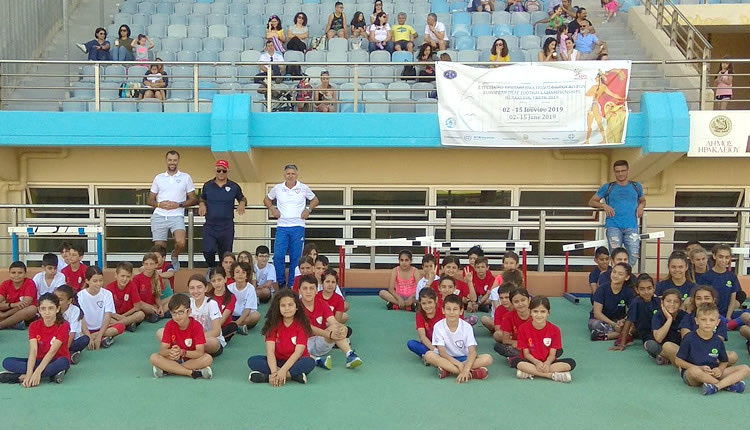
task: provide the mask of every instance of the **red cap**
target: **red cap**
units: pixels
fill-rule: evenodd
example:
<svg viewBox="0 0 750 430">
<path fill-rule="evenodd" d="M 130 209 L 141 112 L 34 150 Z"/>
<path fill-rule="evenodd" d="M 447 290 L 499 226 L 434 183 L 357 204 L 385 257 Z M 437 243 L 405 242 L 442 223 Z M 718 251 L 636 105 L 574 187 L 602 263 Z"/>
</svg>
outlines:
<svg viewBox="0 0 750 430">
<path fill-rule="evenodd" d="M 218 167 L 222 167 L 228 170 L 229 170 L 229 166 L 228 161 L 224 160 L 218 160 L 215 166 Z"/>
</svg>

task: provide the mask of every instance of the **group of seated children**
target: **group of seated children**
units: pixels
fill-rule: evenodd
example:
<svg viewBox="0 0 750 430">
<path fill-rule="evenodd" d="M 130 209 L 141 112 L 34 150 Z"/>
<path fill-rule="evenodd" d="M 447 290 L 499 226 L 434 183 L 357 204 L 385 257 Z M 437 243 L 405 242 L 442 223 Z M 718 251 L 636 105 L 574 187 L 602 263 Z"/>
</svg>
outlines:
<svg viewBox="0 0 750 430">
<path fill-rule="evenodd" d="M 607 267 L 610 252 L 602 246 L 595 251 L 596 268 L 590 275 L 593 307 L 588 324 L 592 340 L 616 340 L 610 350 L 621 351 L 633 343 L 634 338 L 640 339 L 646 351 L 659 365 L 672 364 L 680 368 L 684 382 L 691 386 L 702 386 L 703 395 L 713 394 L 722 389 L 740 393 L 746 388 L 743 379 L 750 375 L 750 367 L 743 365 L 735 366 L 739 356 L 734 351 L 726 351 L 723 342 L 727 341 L 728 326 L 737 330 L 748 340 L 748 352 L 750 352 L 750 314 L 742 311 L 735 313 L 745 299 L 736 276 L 729 268 L 731 259 L 731 248 L 725 244 L 716 245 L 712 250 L 714 267 L 708 265 L 707 252 L 698 244 L 687 253 L 675 250 L 668 258 L 668 277 L 657 283 L 648 274 L 632 275 L 627 250 L 623 248 L 613 248 L 611 255 L 612 267 Z"/>
</svg>

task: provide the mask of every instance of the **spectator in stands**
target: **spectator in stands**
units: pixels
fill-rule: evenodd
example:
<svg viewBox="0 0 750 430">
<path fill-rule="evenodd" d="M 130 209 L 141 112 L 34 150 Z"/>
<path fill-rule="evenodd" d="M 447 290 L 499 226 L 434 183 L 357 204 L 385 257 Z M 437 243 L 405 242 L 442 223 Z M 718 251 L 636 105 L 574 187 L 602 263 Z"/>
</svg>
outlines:
<svg viewBox="0 0 750 430">
<path fill-rule="evenodd" d="M 107 33 L 106 29 L 100 27 L 95 30 L 95 39 L 92 40 L 84 44 L 76 43 L 76 46 L 83 52 L 88 54 L 88 60 L 93 61 L 111 61 L 110 44 L 106 39 Z"/>
<path fill-rule="evenodd" d="M 363 43 L 367 38 L 367 25 L 364 17 L 364 13 L 358 10 L 354 15 L 352 20 L 350 24 L 350 28 L 353 47 L 358 45 L 360 50 Z"/>
<path fill-rule="evenodd" d="M 538 21 L 534 23 L 534 26 L 541 23 L 549 23 L 545 30 L 545 34 L 550 35 L 557 35 L 559 27 L 563 26 L 565 25 L 564 20 L 561 15 L 562 11 L 560 5 L 555 6 L 551 15 L 547 18 Z"/>
<path fill-rule="evenodd" d="M 137 38 L 131 42 L 131 44 L 135 58 L 135 61 L 145 62 L 149 61 L 148 51 L 154 48 L 154 43 L 144 34 L 139 34 Z"/>
<path fill-rule="evenodd" d="M 287 49 L 290 50 L 305 52 L 307 48 L 306 41 L 309 36 L 309 30 L 307 26 L 308 19 L 305 13 L 299 11 L 295 16 L 293 25 L 289 26 L 288 33 Z"/>
<path fill-rule="evenodd" d="M 414 40 L 418 37 L 417 33 L 412 26 L 406 24 L 407 14 L 404 12 L 400 12 L 397 17 L 398 21 L 397 25 L 392 26 L 393 39 L 394 43 L 394 47 L 396 51 L 403 51 L 414 52 Z"/>
<path fill-rule="evenodd" d="M 580 52 L 580 60 L 590 60 L 605 59 L 606 53 L 604 43 L 598 39 L 592 26 L 587 23 L 582 23 L 580 26 L 580 30 L 574 38 L 577 50 Z"/>
<path fill-rule="evenodd" d="M 575 18 L 568 26 L 568 30 L 571 37 L 575 37 L 579 31 L 580 27 L 584 24 L 591 26 L 591 22 L 587 18 L 587 12 L 585 8 L 581 7 L 576 12 Z"/>
<path fill-rule="evenodd" d="M 337 97 L 335 89 L 331 86 L 330 82 L 329 73 L 326 71 L 322 71 L 320 75 L 320 85 L 314 90 L 314 107 L 316 112 L 336 112 L 336 105 Z"/>
<path fill-rule="evenodd" d="M 134 56 L 132 50 L 132 44 L 133 40 L 131 37 L 131 31 L 128 25 L 122 24 L 119 29 L 119 34 L 114 43 L 114 48 L 110 50 L 113 61 L 134 61 Z"/>
<path fill-rule="evenodd" d="M 335 9 L 333 13 L 329 15 L 325 30 L 327 39 L 329 40 L 335 37 L 348 39 L 348 32 L 345 24 L 346 20 L 343 3 L 338 0 L 335 4 Z"/>
<path fill-rule="evenodd" d="M 509 52 L 506 41 L 501 38 L 497 38 L 494 42 L 492 47 L 490 51 L 489 62 L 510 62 Z"/>
<path fill-rule="evenodd" d="M 616 0 L 602 0 L 602 1 L 607 3 L 604 4 L 604 8 L 606 11 L 607 15 L 603 22 L 607 22 L 614 17 L 615 17 L 619 6 Z"/>
<path fill-rule="evenodd" d="M 732 87 L 733 83 L 733 65 L 729 62 L 721 62 L 719 69 L 714 81 L 716 87 L 715 91 L 716 109 L 721 110 L 726 110 L 728 106 L 728 101 L 732 99 L 733 93 Z M 724 59 L 729 58 L 727 55 Z"/>
<path fill-rule="evenodd" d="M 172 232 L 175 242 L 175 248 L 171 255 L 171 263 L 175 270 L 179 270 L 179 255 L 186 245 L 186 234 L 184 220 L 184 208 L 194 205 L 198 202 L 191 176 L 178 170 L 180 155 L 176 150 L 171 150 L 166 153 L 166 160 L 167 168 L 166 172 L 158 174 L 154 179 L 147 200 L 147 204 L 155 209 L 151 219 L 152 239 L 156 245 L 167 246 L 168 231 Z"/>
<path fill-rule="evenodd" d="M 276 15 L 272 15 L 269 19 L 267 23 L 266 35 L 266 39 L 272 41 L 274 45 L 275 50 L 282 54 L 285 52 L 284 45 L 286 41 L 286 36 L 282 26 L 280 18 Z"/>
<path fill-rule="evenodd" d="M 546 39 L 544 43 L 542 48 L 538 54 L 538 62 L 545 62 L 558 61 L 558 58 L 556 50 L 556 45 L 557 43 L 555 39 L 550 37 Z"/>
<path fill-rule="evenodd" d="M 573 21 L 575 19 L 578 8 L 572 5 L 571 0 L 562 0 L 561 7 L 561 15 L 563 18 L 566 25 Z"/>
<path fill-rule="evenodd" d="M 579 60 L 580 56 L 580 52 L 575 48 L 575 42 L 569 37 L 566 41 L 566 49 L 561 52 L 561 61 L 575 61 Z"/>
<path fill-rule="evenodd" d="M 388 15 L 384 12 L 379 12 L 376 19 L 376 23 L 371 25 L 368 31 L 369 35 L 369 53 L 378 50 L 386 50 L 390 53 L 392 53 L 394 49 L 393 36 L 390 25 L 388 23 Z"/>
<path fill-rule="evenodd" d="M 588 203 L 591 207 L 604 210 L 606 214 L 605 226 L 607 239 L 611 250 L 623 246 L 628 250 L 629 262 L 633 267 L 637 262 L 640 252 L 640 237 L 638 231 L 638 220 L 642 217 L 646 202 L 642 186 L 639 182 L 628 181 L 629 165 L 626 160 L 616 160 L 613 165 L 616 182 L 604 183 L 600 188 L 591 198 Z"/>
<path fill-rule="evenodd" d="M 372 26 L 372 24 L 376 24 L 378 23 L 377 18 L 378 14 L 382 12 L 384 12 L 382 6 L 382 1 L 380 0 L 376 0 L 374 3 L 373 7 L 373 11 L 370 17 L 370 22 Z"/>
<path fill-rule="evenodd" d="M 275 43 L 270 39 L 266 41 L 264 52 L 259 56 L 259 62 L 270 63 L 278 63 L 276 64 L 271 64 L 271 68 L 274 81 L 278 83 L 282 82 L 286 68 L 284 64 L 284 59 L 283 55 L 275 50 Z M 256 83 L 260 83 L 267 75 L 268 66 L 262 63 L 260 66 L 261 73 L 257 74 Z"/>
<path fill-rule="evenodd" d="M 451 56 L 446 52 L 442 52 L 439 57 L 439 61 L 451 62 L 452 60 Z"/>
<path fill-rule="evenodd" d="M 560 25 L 557 30 L 556 37 L 556 49 L 559 55 L 567 51 L 567 40 L 570 39 L 569 33 L 566 25 Z M 561 57 L 558 58 L 562 59 Z"/>
<path fill-rule="evenodd" d="M 429 64 L 425 65 L 420 65 L 419 68 L 418 75 L 421 77 L 417 80 L 420 82 L 434 82 L 435 78 L 434 79 L 435 73 L 433 64 Z M 432 47 L 429 43 L 424 43 L 420 48 L 417 57 L 417 62 L 434 62 L 434 52 Z"/>
<path fill-rule="evenodd" d="M 142 91 L 141 98 L 145 99 L 152 98 L 156 98 L 162 101 L 166 100 L 166 92 L 164 89 L 168 84 L 168 79 L 162 65 L 154 63 L 150 65 L 144 76 L 142 83 L 144 87 Z M 158 57 L 156 61 L 162 61 Z"/>
<path fill-rule="evenodd" d="M 318 199 L 308 186 L 298 181 L 298 167 L 294 164 L 287 164 L 284 168 L 284 175 L 285 181 L 274 186 L 264 198 L 263 203 L 268 209 L 271 215 L 278 220 L 276 231 L 274 255 L 274 265 L 279 286 L 292 286 L 294 275 L 294 268 L 298 265 L 304 244 L 305 230 L 305 221 L 319 203 Z M 285 257 L 288 249 L 290 261 L 290 272 L 289 283 L 287 283 L 285 264 Z M 276 205 L 272 204 L 275 199 Z"/>
<path fill-rule="evenodd" d="M 524 0 L 508 0 L 505 11 L 510 12 L 522 12 L 526 11 L 525 5 L 524 4 Z"/>
<path fill-rule="evenodd" d="M 562 5 L 562 0 L 550 0 L 547 4 L 547 12 L 549 16 L 552 16 L 555 12 L 555 8 Z"/>
<path fill-rule="evenodd" d="M 495 0 L 472 0 L 469 4 L 468 12 L 491 12 L 495 10 Z"/>
<path fill-rule="evenodd" d="M 449 37 L 446 31 L 445 25 L 437 20 L 437 15 L 434 13 L 428 13 L 427 21 L 424 33 L 424 43 L 429 44 L 432 50 L 446 50 L 449 45 Z"/>
</svg>

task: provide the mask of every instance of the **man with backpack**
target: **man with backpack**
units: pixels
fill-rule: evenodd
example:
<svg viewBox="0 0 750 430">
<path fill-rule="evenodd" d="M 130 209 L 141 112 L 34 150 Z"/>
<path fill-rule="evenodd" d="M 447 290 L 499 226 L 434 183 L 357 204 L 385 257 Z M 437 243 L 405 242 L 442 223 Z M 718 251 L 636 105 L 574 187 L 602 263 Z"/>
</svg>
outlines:
<svg viewBox="0 0 750 430">
<path fill-rule="evenodd" d="M 639 182 L 628 181 L 629 165 L 626 160 L 616 160 L 613 166 L 616 181 L 604 184 L 600 188 L 589 200 L 589 206 L 604 210 L 606 214 L 605 226 L 607 239 L 611 250 L 622 246 L 627 249 L 629 257 L 629 264 L 634 267 L 637 262 L 640 252 L 640 238 L 638 230 L 638 219 L 642 217 L 646 202 L 642 186 Z"/>
</svg>

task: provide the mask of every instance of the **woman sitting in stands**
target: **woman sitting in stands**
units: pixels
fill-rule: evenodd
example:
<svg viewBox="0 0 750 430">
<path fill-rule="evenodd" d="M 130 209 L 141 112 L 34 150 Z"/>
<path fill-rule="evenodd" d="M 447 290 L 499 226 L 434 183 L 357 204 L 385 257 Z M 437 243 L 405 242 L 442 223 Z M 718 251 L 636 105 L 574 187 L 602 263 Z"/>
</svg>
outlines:
<svg viewBox="0 0 750 430">
<path fill-rule="evenodd" d="M 149 68 L 145 74 L 143 80 L 144 89 L 142 91 L 142 99 L 156 98 L 162 101 L 166 99 L 166 88 L 168 84 L 168 78 L 164 68 L 163 64 L 153 63 Z M 156 58 L 155 62 L 162 62 L 161 58 Z"/>
<path fill-rule="evenodd" d="M 330 84 L 330 79 L 328 71 L 322 71 L 320 75 L 320 85 L 314 90 L 314 107 L 316 112 L 336 112 L 336 106 L 335 102 L 337 101 L 336 91 Z"/>
<path fill-rule="evenodd" d="M 266 31 L 266 40 L 273 40 L 275 50 L 283 54 L 285 51 L 284 44 L 287 39 L 284 31 L 282 26 L 280 18 L 276 15 L 272 15 L 269 19 L 267 24 Z"/>
<path fill-rule="evenodd" d="M 558 61 L 556 49 L 557 41 L 553 38 L 547 38 L 544 43 L 542 50 L 538 54 L 538 62 L 545 62 Z"/>
<path fill-rule="evenodd" d="M 309 31 L 307 24 L 308 19 L 305 13 L 299 12 L 295 15 L 294 24 L 289 27 L 288 32 L 288 36 L 287 49 L 304 52 L 307 48 L 306 41 L 309 36 Z"/>
</svg>

